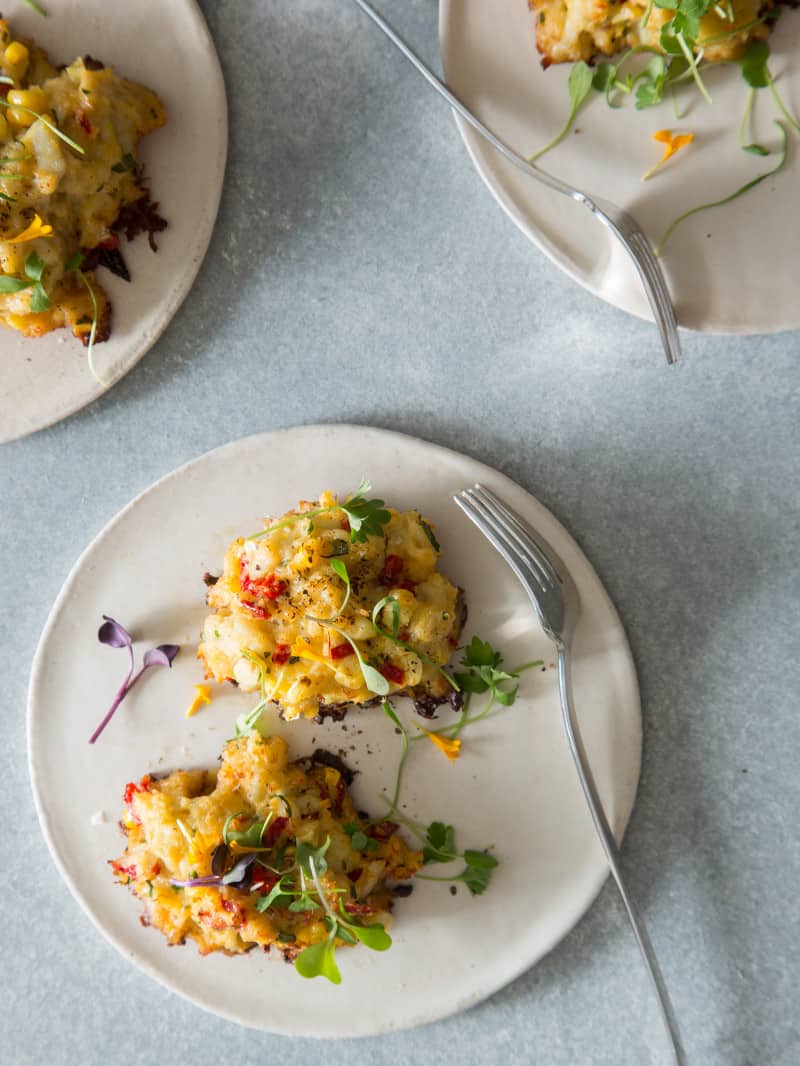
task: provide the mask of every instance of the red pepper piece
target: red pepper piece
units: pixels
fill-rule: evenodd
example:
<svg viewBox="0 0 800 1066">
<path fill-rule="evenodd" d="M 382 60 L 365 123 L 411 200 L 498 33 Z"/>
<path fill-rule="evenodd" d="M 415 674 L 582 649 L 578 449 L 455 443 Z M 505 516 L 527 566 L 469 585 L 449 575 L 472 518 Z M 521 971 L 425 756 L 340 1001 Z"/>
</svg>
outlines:
<svg viewBox="0 0 800 1066">
<path fill-rule="evenodd" d="M 278 881 L 277 875 L 261 866 L 257 864 L 253 868 L 253 873 L 251 879 L 251 884 L 254 889 L 259 889 L 263 895 L 266 895 Z"/>
<path fill-rule="evenodd" d="M 134 864 L 126 865 L 117 860 L 115 860 L 110 863 L 114 872 L 118 875 L 125 875 L 134 881 L 137 877 L 137 869 Z"/>
<path fill-rule="evenodd" d="M 397 832 L 399 825 L 386 819 L 385 821 L 374 824 L 367 829 L 367 834 L 370 838 L 383 841 L 388 839 Z"/>
<path fill-rule="evenodd" d="M 109 250 L 115 250 L 119 248 L 120 244 L 120 239 L 117 234 L 113 234 L 105 240 L 101 242 L 97 247 Z"/>
<path fill-rule="evenodd" d="M 355 654 L 352 646 L 346 642 L 335 646 L 330 649 L 330 657 L 334 660 L 339 660 Z"/>
<path fill-rule="evenodd" d="M 397 587 L 414 593 L 416 587 L 416 583 L 407 578 L 404 578 L 397 583 Z"/>
<path fill-rule="evenodd" d="M 262 838 L 262 846 L 271 847 L 275 844 L 289 824 L 289 817 L 281 816 L 272 821 L 267 828 Z"/>
<path fill-rule="evenodd" d="M 123 799 L 126 806 L 130 807 L 135 793 L 149 791 L 152 780 L 150 774 L 142 776 L 138 785 L 134 782 L 129 782 L 125 787 L 123 795 Z"/>
<path fill-rule="evenodd" d="M 384 585 L 394 585 L 399 579 L 404 567 L 404 563 L 402 558 L 394 554 L 389 554 L 386 557 L 381 575 L 381 580 Z"/>
<path fill-rule="evenodd" d="M 355 901 L 345 901 L 343 905 L 346 912 L 353 915 L 366 916 L 373 914 L 373 908 L 367 903 Z"/>
<path fill-rule="evenodd" d="M 385 662 L 378 666 L 379 672 L 390 682 L 402 686 L 405 682 L 405 672 L 400 668 L 389 662 Z"/>
<path fill-rule="evenodd" d="M 273 654 L 273 662 L 277 665 L 283 665 L 290 659 L 290 647 L 286 644 L 277 644 Z"/>
</svg>

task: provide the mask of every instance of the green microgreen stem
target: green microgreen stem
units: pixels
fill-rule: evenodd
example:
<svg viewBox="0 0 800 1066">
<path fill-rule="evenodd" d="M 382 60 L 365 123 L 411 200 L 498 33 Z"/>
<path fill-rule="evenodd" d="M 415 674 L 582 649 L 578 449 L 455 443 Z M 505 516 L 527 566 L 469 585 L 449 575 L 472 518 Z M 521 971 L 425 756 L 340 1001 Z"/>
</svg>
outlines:
<svg viewBox="0 0 800 1066">
<path fill-rule="evenodd" d="M 560 132 L 546 145 L 528 157 L 528 162 L 532 163 L 561 143 L 568 133 L 581 105 L 591 90 L 593 81 L 593 75 L 591 69 L 585 62 L 579 61 L 573 65 L 568 81 L 568 87 L 570 103 L 570 110 L 566 121 Z"/>
<path fill-rule="evenodd" d="M 55 135 L 81 155 L 85 155 L 85 149 L 61 130 L 57 126 L 44 116 L 37 112 L 31 109 L 21 105 L 13 105 L 8 103 L 8 101 L 0 97 L 0 105 L 27 113 L 40 121 L 44 125 Z"/>
<path fill-rule="evenodd" d="M 739 141 L 740 147 L 744 149 L 747 143 L 746 132 L 749 119 L 751 114 L 755 96 L 755 89 L 751 87 L 748 92 L 745 106 L 739 128 Z"/>
<path fill-rule="evenodd" d="M 698 65 L 702 58 L 702 52 L 696 57 L 693 51 L 688 45 L 682 32 L 678 32 L 675 36 L 685 57 L 694 80 L 701 94 L 708 103 L 712 104 L 712 99 L 703 81 L 698 69 Z"/>
<path fill-rule="evenodd" d="M 87 351 L 87 361 L 90 371 L 95 379 L 103 388 L 110 388 L 110 383 L 105 382 L 98 374 L 94 365 L 93 356 L 98 320 L 98 308 L 96 296 L 93 288 L 86 275 L 82 270 L 78 269 L 77 272 L 87 289 L 90 295 L 93 311 L 93 317 L 91 326 Z"/>
<path fill-rule="evenodd" d="M 382 703 L 382 709 L 387 716 L 400 731 L 401 737 L 401 754 L 398 763 L 395 784 L 394 795 L 390 805 L 390 811 L 396 811 L 398 806 L 403 771 L 409 751 L 409 739 L 408 734 L 405 728 L 402 724 L 388 701 L 384 700 Z"/>
<path fill-rule="evenodd" d="M 780 171 L 786 162 L 788 145 L 788 139 L 786 131 L 782 124 L 775 119 L 775 125 L 779 128 L 781 135 L 780 159 L 776 166 L 746 183 L 734 192 L 723 198 L 696 206 L 678 216 L 668 227 L 654 249 L 656 255 L 660 255 L 667 241 L 677 227 L 688 218 L 702 211 L 721 206 L 731 202 L 768 178 Z"/>
<path fill-rule="evenodd" d="M 782 99 L 777 89 L 773 78 L 768 69 L 765 72 L 768 87 L 779 109 L 795 132 L 800 133 L 800 125 L 795 117 L 789 112 Z"/>
</svg>

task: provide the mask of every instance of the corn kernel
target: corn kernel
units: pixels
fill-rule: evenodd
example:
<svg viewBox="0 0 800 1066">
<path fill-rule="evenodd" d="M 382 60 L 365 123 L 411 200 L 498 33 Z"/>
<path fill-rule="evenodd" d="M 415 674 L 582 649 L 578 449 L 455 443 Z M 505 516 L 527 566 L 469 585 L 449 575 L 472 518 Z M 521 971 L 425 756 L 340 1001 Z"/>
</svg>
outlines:
<svg viewBox="0 0 800 1066">
<path fill-rule="evenodd" d="M 12 64 L 16 64 L 29 59 L 29 52 L 27 47 L 22 43 L 18 41 L 12 41 L 5 50 L 4 55 L 5 62 Z"/>
<path fill-rule="evenodd" d="M 29 52 L 27 47 L 19 41 L 12 41 L 6 48 L 3 54 L 3 64 L 10 76 L 17 80 L 24 76 L 29 64 Z"/>
<path fill-rule="evenodd" d="M 7 101 L 11 108 L 26 108 L 38 112 L 45 110 L 48 105 L 48 100 L 46 95 L 43 90 L 37 87 L 24 90 L 20 89 L 10 89 L 7 95 Z"/>
</svg>

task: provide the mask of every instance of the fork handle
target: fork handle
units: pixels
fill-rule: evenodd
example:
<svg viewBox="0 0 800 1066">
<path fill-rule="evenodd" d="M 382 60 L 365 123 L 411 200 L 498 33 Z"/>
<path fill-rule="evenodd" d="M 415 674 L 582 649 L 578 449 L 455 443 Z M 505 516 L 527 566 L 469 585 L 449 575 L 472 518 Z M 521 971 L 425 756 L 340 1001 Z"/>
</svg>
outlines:
<svg viewBox="0 0 800 1066">
<path fill-rule="evenodd" d="M 558 682 L 563 722 L 570 750 L 585 798 L 606 856 L 609 868 L 618 890 L 659 1001 L 661 1016 L 671 1041 L 677 1066 L 685 1066 L 685 1054 L 671 1001 L 650 939 L 635 903 L 626 886 L 620 866 L 618 849 L 598 795 L 581 739 L 572 701 L 569 680 L 567 647 L 563 641 L 557 641 Z"/>
</svg>

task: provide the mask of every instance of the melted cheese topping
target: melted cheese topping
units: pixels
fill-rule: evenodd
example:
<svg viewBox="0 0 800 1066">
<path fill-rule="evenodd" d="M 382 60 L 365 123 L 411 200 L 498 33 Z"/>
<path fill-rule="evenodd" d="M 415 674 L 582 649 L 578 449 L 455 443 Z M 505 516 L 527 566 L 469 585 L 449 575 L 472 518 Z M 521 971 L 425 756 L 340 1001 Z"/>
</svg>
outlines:
<svg viewBox="0 0 800 1066">
<path fill-rule="evenodd" d="M 164 105 L 152 91 L 118 76 L 111 68 L 94 69 L 95 63 L 79 58 L 60 71 L 51 64 L 45 52 L 30 41 L 12 41 L 7 20 L 0 19 L 0 71 L 15 81 L 6 98 L 10 106 L 0 109 L 0 273 L 26 281 L 25 263 L 33 251 L 45 262 L 42 282 L 52 304 L 48 310 L 31 311 L 31 288 L 0 294 L 0 323 L 32 337 L 62 326 L 70 326 L 77 337 L 88 338 L 94 313 L 91 297 L 77 273 L 64 269 L 77 252 L 91 250 L 114 238 L 112 230 L 122 207 L 144 196 L 135 162 L 139 139 L 165 123 Z M 52 235 L 18 244 L 12 240 L 26 229 L 36 214 L 52 229 Z M 108 305 L 106 295 L 90 271 L 86 273 L 98 303 L 98 319 L 107 338 Z M 85 149 L 81 156 L 30 111 L 37 113 Z"/>
<path fill-rule="evenodd" d="M 536 18 L 536 38 L 538 50 L 545 58 L 545 64 L 583 60 L 588 62 L 597 55 L 611 55 L 640 44 L 661 51 L 659 35 L 662 26 L 674 16 L 674 10 L 651 7 L 645 26 L 641 23 L 649 5 L 636 0 L 529 0 L 529 5 Z M 732 59 L 741 55 L 749 41 L 766 37 L 770 31 L 769 24 L 749 25 L 774 5 L 772 0 L 732 0 L 733 21 L 713 10 L 702 19 L 699 42 L 707 59 L 717 61 Z"/>
<path fill-rule="evenodd" d="M 129 843 L 124 853 L 110 863 L 119 882 L 127 885 L 146 906 L 145 922 L 160 930 L 171 945 L 194 939 L 202 955 L 211 952 L 242 953 L 257 945 L 267 950 L 273 945 L 290 958 L 304 947 L 325 939 L 329 933 L 319 910 L 291 911 L 285 904 L 260 911 L 257 906 L 279 878 L 266 867 L 254 864 L 248 888 L 215 885 L 178 887 L 170 883 L 211 875 L 212 854 L 222 842 L 226 819 L 237 814 L 237 827 L 272 816 L 273 835 L 264 835 L 269 850 L 258 853 L 270 867 L 292 871 L 298 843 L 304 842 L 316 848 L 331 840 L 326 854 L 327 870 L 320 879 L 325 894 L 334 908 L 340 899 L 347 914 L 363 924 L 389 925 L 392 902 L 391 883 L 410 879 L 422 864 L 422 853 L 410 850 L 388 821 L 371 825 L 358 817 L 339 771 L 329 766 L 287 761 L 287 744 L 280 738 L 252 734 L 226 744 L 218 771 L 177 771 L 158 781 L 148 777 L 126 789 L 127 812 L 123 822 Z M 361 852 L 352 846 L 353 826 L 370 842 Z M 299 884 L 296 868 L 286 876 L 291 884 Z M 226 866 L 231 866 L 239 855 L 230 854 Z"/>
<path fill-rule="evenodd" d="M 211 678 L 235 681 L 244 692 L 261 689 L 264 696 L 280 704 L 285 717 L 312 716 L 333 705 L 366 703 L 376 698 L 365 684 L 360 664 L 346 638 L 355 641 L 364 660 L 377 668 L 389 680 L 391 690 L 444 702 L 452 688 L 439 670 L 426 659 L 444 667 L 455 647 L 463 619 L 459 590 L 436 570 L 438 555 L 417 511 L 393 512 L 381 536 L 369 536 L 364 543 L 350 543 L 346 514 L 335 506 L 337 498 L 325 492 L 318 502 L 303 502 L 290 516 L 321 507 L 334 508 L 310 519 L 265 521 L 265 526 L 281 526 L 259 540 L 236 539 L 227 549 L 223 574 L 209 592 L 208 602 L 215 612 L 206 619 L 198 654 Z M 398 636 L 412 651 L 378 633 L 371 619 L 374 606 L 389 593 L 398 601 Z M 341 611 L 347 588 L 332 567 L 333 558 L 345 564 L 353 590 L 345 610 Z M 384 631 L 393 632 L 392 608 L 384 607 L 379 624 Z M 332 620 L 336 630 L 315 619 Z"/>
</svg>

